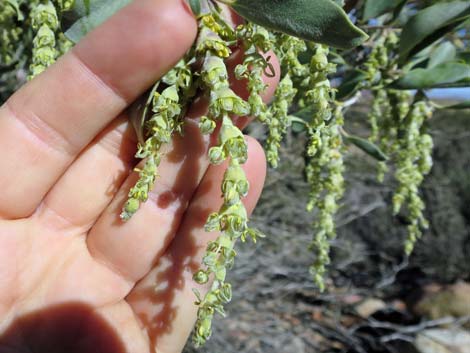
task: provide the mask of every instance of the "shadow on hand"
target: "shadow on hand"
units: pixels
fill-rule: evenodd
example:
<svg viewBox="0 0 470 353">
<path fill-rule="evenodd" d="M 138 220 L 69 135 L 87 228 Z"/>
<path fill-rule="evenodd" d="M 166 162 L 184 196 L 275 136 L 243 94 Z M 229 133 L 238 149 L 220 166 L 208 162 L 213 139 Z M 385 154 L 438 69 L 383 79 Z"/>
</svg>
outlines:
<svg viewBox="0 0 470 353">
<path fill-rule="evenodd" d="M 181 298 L 177 298 L 185 287 L 188 279 L 193 286 L 192 276 L 201 266 L 200 251 L 206 247 L 205 241 L 198 240 L 195 232 L 202 230 L 209 214 L 215 210 L 210 204 L 205 207 L 197 207 L 191 206 L 191 217 L 186 217 L 181 225 L 182 218 L 187 214 L 188 204 L 196 192 L 199 197 L 211 191 L 214 187 L 212 180 L 200 183 L 201 161 L 205 156 L 209 147 L 200 134 L 197 124 L 185 124 L 185 137 L 191 139 L 175 138 L 173 142 L 173 149 L 167 156 L 170 162 L 181 163 L 180 170 L 174 181 L 174 191 L 162 194 L 157 201 L 159 207 L 164 210 L 175 202 L 174 195 L 185 195 L 181 198 L 187 201 L 175 212 L 180 216 L 175 218 L 171 230 L 165 241 L 166 245 L 162 252 L 156 255 L 155 266 L 157 270 L 152 275 L 152 279 L 134 295 L 134 300 L 148 303 L 147 308 L 151 307 L 152 309 L 137 313 L 150 339 L 150 347 L 156 347 L 161 337 L 171 334 L 174 330 L 174 321 L 180 313 Z M 197 297 L 193 296 L 184 299 L 189 301 L 192 306 Z M 215 138 L 213 138 L 209 145 L 215 145 Z"/>
<path fill-rule="evenodd" d="M 16 319 L 0 337 L 0 353 L 126 353 L 125 347 L 118 334 L 92 307 L 81 303 L 67 303 L 31 313 Z"/>
</svg>

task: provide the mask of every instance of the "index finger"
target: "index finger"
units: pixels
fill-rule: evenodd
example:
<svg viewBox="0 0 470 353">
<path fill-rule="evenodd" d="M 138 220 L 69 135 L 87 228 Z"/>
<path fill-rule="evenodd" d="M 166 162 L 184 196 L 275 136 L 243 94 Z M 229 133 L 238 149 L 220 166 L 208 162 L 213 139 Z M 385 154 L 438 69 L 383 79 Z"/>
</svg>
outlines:
<svg viewBox="0 0 470 353">
<path fill-rule="evenodd" d="M 0 218 L 21 218 L 31 214 L 51 187 L 85 146 L 113 119 L 130 103 L 173 66 L 193 43 L 197 30 L 196 22 L 184 0 L 136 0 L 123 9 L 95 30 L 55 64 L 12 96 L 0 109 L 0 184 L 2 188 L 0 195 Z"/>
</svg>

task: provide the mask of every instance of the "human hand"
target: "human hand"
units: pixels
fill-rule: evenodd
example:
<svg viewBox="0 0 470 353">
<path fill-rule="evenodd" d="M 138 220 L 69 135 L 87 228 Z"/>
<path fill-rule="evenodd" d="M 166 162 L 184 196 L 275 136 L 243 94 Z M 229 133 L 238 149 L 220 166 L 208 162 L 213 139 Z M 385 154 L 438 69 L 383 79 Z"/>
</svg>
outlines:
<svg viewBox="0 0 470 353">
<path fill-rule="evenodd" d="M 210 166 L 205 154 L 213 140 L 200 135 L 196 120 L 206 109 L 204 102 L 195 102 L 189 113 L 183 136 L 173 139 L 160 166 L 160 176 L 149 200 L 130 221 L 124 223 L 118 218 L 129 189 L 137 179 L 134 169 L 135 135 L 123 110 L 174 65 L 191 45 L 196 35 L 196 22 L 182 0 L 137 0 L 121 11 L 87 37 L 49 69 L 23 87 L 0 108 L 0 268 L 0 353 L 32 352 L 37 353 L 105 353 L 181 352 L 195 321 L 197 309 L 191 289 L 199 286 L 192 280 L 192 273 L 198 268 L 207 242 L 218 234 L 204 232 L 206 216 L 221 206 L 220 185 L 225 166 Z M 264 152 L 254 140 L 248 138 L 249 158 L 244 167 L 252 187 L 244 201 L 248 210 L 252 211 L 261 191 L 265 173 Z M 276 78 L 270 80 L 265 100 L 273 94 Z M 234 82 L 234 89 L 243 94 L 243 83 Z M 239 119 L 239 125 L 245 124 L 247 119 Z"/>
</svg>

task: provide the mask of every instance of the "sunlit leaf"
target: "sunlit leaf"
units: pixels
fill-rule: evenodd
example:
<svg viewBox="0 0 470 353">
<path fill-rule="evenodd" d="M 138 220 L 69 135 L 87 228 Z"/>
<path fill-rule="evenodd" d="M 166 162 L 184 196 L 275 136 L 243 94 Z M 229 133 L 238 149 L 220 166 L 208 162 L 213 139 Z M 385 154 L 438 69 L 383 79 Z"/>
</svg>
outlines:
<svg viewBox="0 0 470 353">
<path fill-rule="evenodd" d="M 244 18 L 273 30 L 283 32 L 303 39 L 317 42 L 339 48 L 349 49 L 362 43 L 368 36 L 361 30 L 352 23 L 343 9 L 331 0 L 254 0 L 224 0 L 223 2 L 228 4 L 239 14 Z"/>
<path fill-rule="evenodd" d="M 458 26 L 470 16 L 470 1 L 450 1 L 452 2 L 439 3 L 421 10 L 407 22 L 402 31 L 399 51 L 402 62 L 411 56 L 423 49 L 437 40 L 445 34 Z"/>
</svg>

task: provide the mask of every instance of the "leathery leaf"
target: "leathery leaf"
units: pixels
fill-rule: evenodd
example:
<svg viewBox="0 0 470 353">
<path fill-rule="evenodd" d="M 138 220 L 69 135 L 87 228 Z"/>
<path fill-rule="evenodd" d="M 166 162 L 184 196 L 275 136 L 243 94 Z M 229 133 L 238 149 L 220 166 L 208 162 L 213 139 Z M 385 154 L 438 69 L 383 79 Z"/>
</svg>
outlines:
<svg viewBox="0 0 470 353">
<path fill-rule="evenodd" d="M 376 159 L 380 161 L 387 161 L 388 157 L 378 146 L 371 142 L 362 138 L 356 136 L 350 135 L 349 135 L 345 137 L 346 141 L 351 143 L 369 155 Z"/>
<path fill-rule="evenodd" d="M 348 49 L 358 45 L 368 38 L 367 34 L 357 27 L 352 23 L 343 9 L 331 0 L 220 0 L 218 1 L 229 5 L 240 15 L 248 20 L 272 30 L 281 32 L 307 40 L 343 49 Z"/>
</svg>

